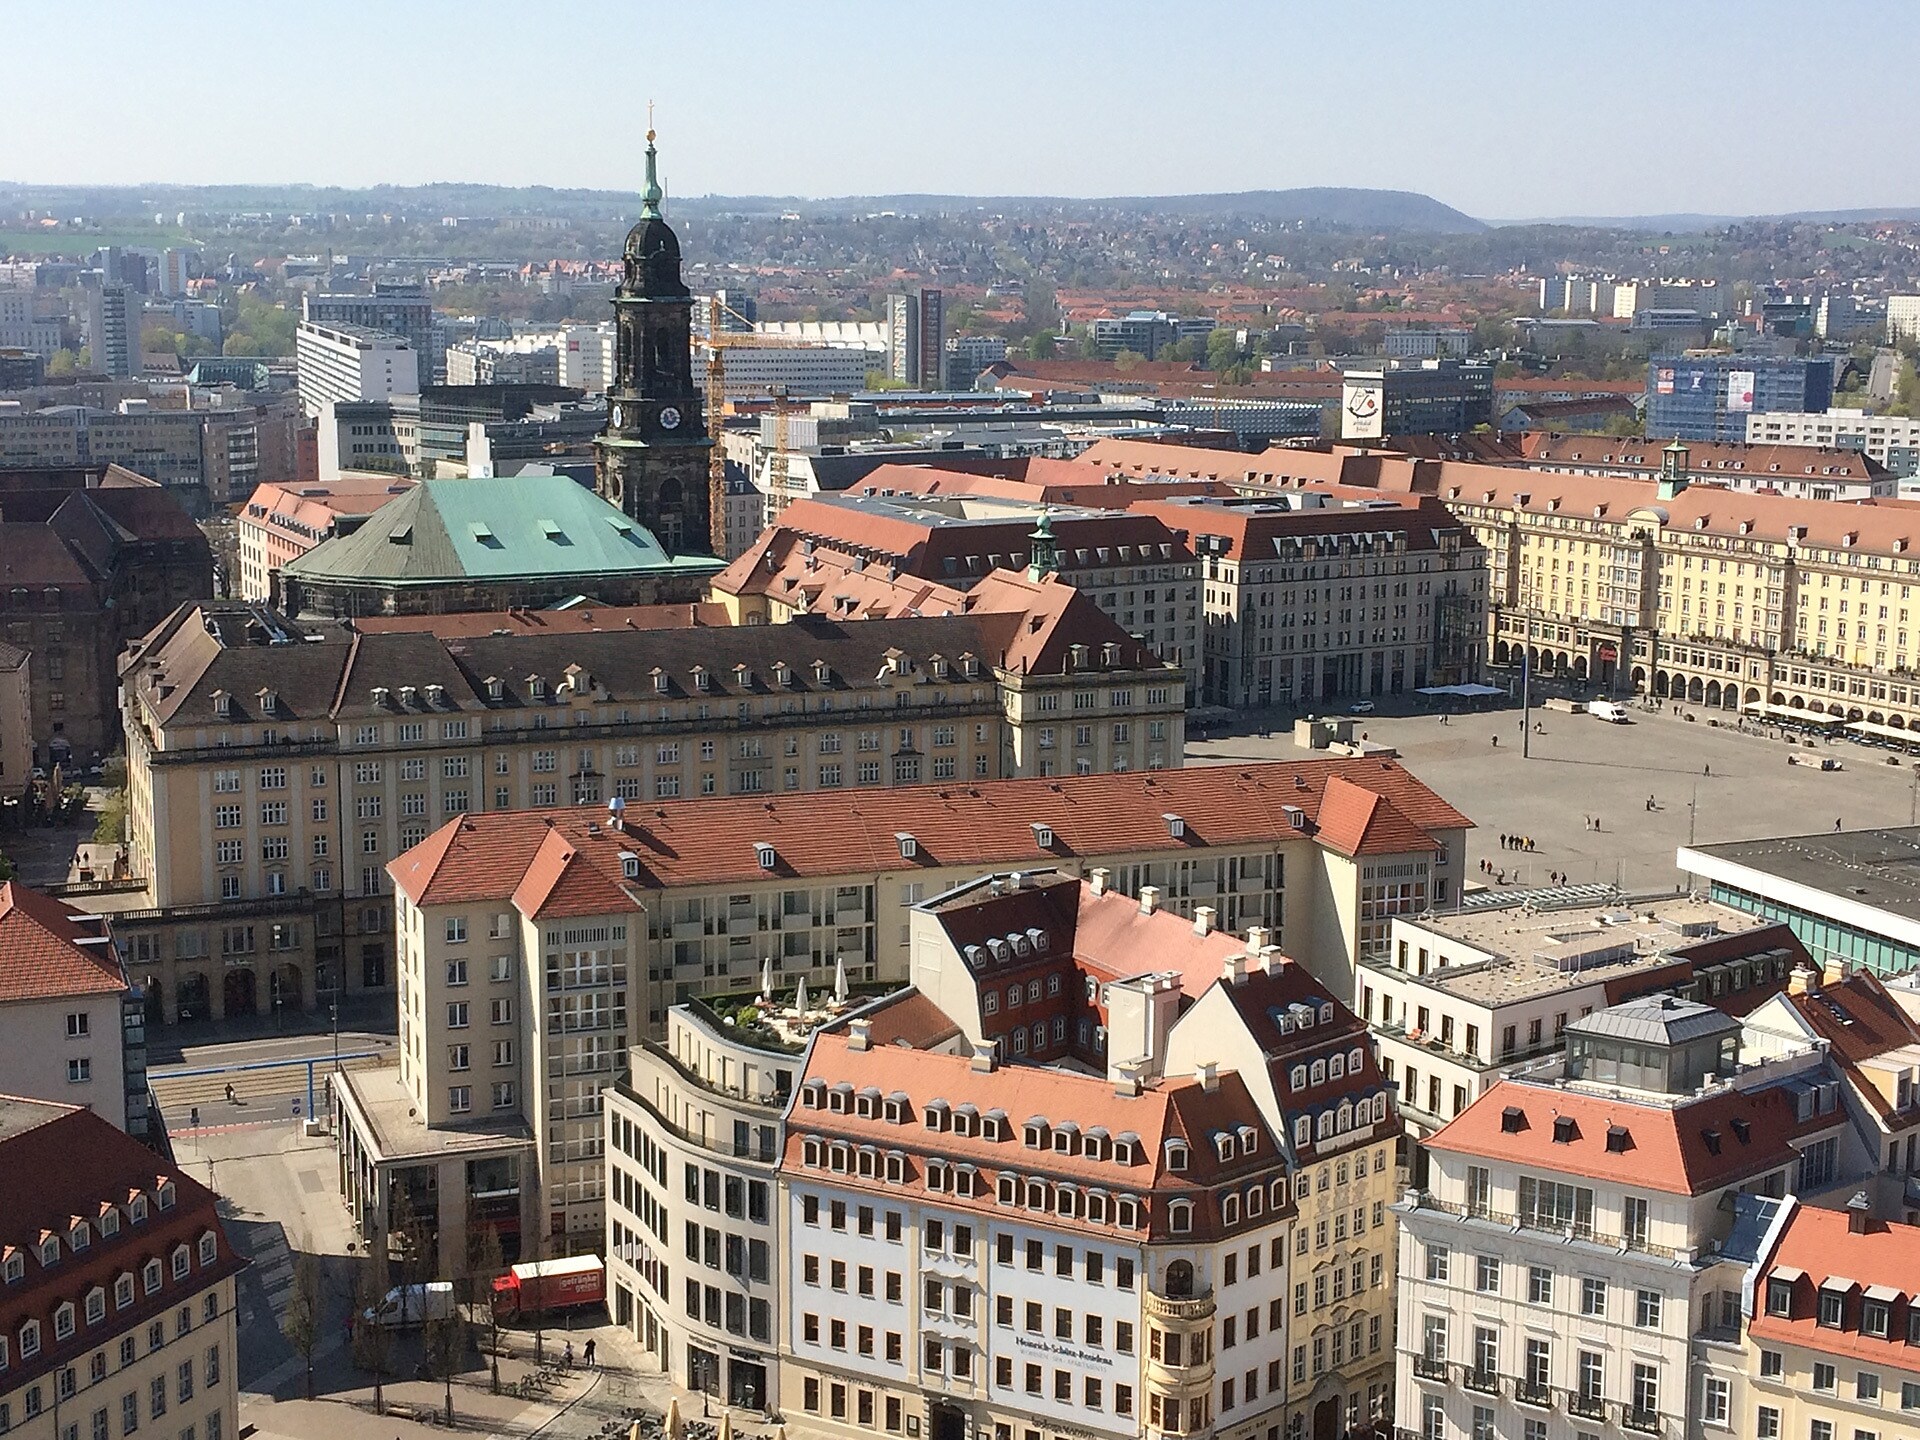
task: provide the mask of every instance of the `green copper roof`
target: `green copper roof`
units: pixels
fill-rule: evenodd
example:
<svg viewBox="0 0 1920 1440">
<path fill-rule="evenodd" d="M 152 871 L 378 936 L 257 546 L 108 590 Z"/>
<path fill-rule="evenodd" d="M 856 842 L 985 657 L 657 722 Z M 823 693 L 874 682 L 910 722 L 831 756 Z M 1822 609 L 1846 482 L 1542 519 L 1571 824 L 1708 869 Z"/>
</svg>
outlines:
<svg viewBox="0 0 1920 1440">
<path fill-rule="evenodd" d="M 381 507 L 351 534 L 327 540 L 286 567 L 288 575 L 309 580 L 367 580 L 399 585 L 427 585 L 463 579 L 543 578 L 656 572 L 682 574 L 717 572 L 723 562 L 708 556 L 668 556 L 652 533 L 591 491 L 564 475 L 427 480 Z"/>
</svg>

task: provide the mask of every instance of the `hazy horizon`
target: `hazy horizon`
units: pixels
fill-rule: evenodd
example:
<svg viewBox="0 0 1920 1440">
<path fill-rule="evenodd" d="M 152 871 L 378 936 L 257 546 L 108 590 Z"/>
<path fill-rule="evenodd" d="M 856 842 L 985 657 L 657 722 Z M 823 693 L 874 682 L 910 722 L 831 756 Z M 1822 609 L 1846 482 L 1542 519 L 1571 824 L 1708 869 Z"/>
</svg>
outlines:
<svg viewBox="0 0 1920 1440">
<path fill-rule="evenodd" d="M 1898 107 L 1920 46 L 1920 8 L 1839 0 L 1819 12 L 1819 34 L 1845 40 L 1846 132 L 1800 90 L 1767 86 L 1812 34 L 1806 11 L 1774 0 L 1709 0 L 1677 7 L 1627 0 L 1604 13 L 1500 3 L 1309 6 L 1198 0 L 1175 9 L 1133 2 L 901 8 L 856 0 L 799 7 L 742 0 L 704 13 L 586 0 L 548 16 L 492 0 L 264 7 L 209 3 L 192 15 L 141 0 L 100 0 L 83 32 L 52 6 L 12 12 L 8 36 L 18 56 L 0 178 L 31 185 L 534 185 L 633 192 L 639 188 L 648 100 L 653 101 L 669 193 L 696 196 L 1164 196 L 1337 186 L 1420 192 L 1479 219 L 1903 209 L 1920 205 L 1920 127 L 1874 123 L 1874 106 Z M 218 77 L 222 94 L 197 91 L 199 76 Z"/>
</svg>

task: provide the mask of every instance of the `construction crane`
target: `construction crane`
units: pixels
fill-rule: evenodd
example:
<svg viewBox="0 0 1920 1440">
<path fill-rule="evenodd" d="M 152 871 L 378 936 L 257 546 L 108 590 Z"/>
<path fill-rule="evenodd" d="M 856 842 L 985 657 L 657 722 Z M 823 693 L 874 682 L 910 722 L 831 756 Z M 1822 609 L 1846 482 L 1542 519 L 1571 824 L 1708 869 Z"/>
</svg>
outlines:
<svg viewBox="0 0 1920 1440">
<path fill-rule="evenodd" d="M 709 474 L 711 539 L 716 556 L 726 554 L 724 418 L 728 410 L 724 383 L 725 351 L 737 348 L 789 348 L 790 341 L 750 332 L 725 331 L 720 327 L 724 316 L 731 316 L 745 325 L 753 323 L 711 295 L 708 299 L 707 343 L 709 348 L 705 400 L 712 445 Z M 788 413 L 785 387 L 774 387 L 775 444 L 769 464 L 769 483 L 774 495 L 774 513 L 785 508 L 788 464 Z"/>
</svg>

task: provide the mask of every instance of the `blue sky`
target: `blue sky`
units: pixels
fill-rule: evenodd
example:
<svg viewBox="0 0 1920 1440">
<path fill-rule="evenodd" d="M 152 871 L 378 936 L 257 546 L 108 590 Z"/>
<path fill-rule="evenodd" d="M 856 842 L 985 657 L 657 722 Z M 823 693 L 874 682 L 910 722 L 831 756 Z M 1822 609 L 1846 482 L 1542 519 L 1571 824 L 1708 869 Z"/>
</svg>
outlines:
<svg viewBox="0 0 1920 1440">
<path fill-rule="evenodd" d="M 400 183 L 452 180 L 637 189 L 647 100 L 656 102 L 666 180 L 678 194 L 1167 193 L 1339 184 L 1419 190 L 1480 217 L 1673 212 L 1739 213 L 1920 203 L 1920 126 L 1913 117 L 1920 3 L 1609 0 L 1609 4 L 1362 0 L 1307 5 L 1274 0 L 1045 0 L 602 3 L 411 0 L 89 1 L 83 6 L 16 0 L 3 11 L 9 96 L 0 123 L 0 178 L 49 183 L 231 182 Z"/>
</svg>

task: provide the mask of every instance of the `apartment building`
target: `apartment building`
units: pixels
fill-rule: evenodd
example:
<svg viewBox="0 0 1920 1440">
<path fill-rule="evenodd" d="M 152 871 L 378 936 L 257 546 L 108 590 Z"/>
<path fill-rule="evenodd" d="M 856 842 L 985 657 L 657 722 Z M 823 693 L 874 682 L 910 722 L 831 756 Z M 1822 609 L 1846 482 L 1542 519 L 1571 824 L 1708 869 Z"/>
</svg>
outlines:
<svg viewBox="0 0 1920 1440">
<path fill-rule="evenodd" d="M 149 1109 L 142 1008 L 104 919 L 32 890 L 15 880 L 0 884 L 0 1092 L 89 1109 L 118 1128 L 137 1136 L 147 1134 Z"/>
<path fill-rule="evenodd" d="M 432 383 L 444 363 L 436 330 L 431 298 L 424 286 L 416 283 L 376 281 L 370 293 L 329 292 L 305 293 L 302 297 L 302 321 L 331 326 L 348 325 L 367 328 L 403 338 L 417 363 L 415 391 Z"/>
<path fill-rule="evenodd" d="M 236 1277 L 246 1264 L 224 1234 L 214 1194 L 97 1114 L 80 1107 L 0 1095 L 0 1383 L 0 1426 L 23 1440 L 71 1440 L 85 1425 L 93 1436 L 150 1432 L 206 1440 L 231 1440 L 239 1434 Z"/>
<path fill-rule="evenodd" d="M 384 402 L 395 397 L 418 396 L 419 389 L 417 357 L 404 337 L 358 325 L 304 320 L 295 334 L 299 394 L 307 416 L 320 418 L 327 403 Z"/>
<path fill-rule="evenodd" d="M 1199 564 L 1191 549 L 1157 516 L 994 496 L 928 494 L 924 477 L 903 466 L 883 464 L 850 492 L 795 501 L 713 581 L 712 593 L 744 619 L 780 623 L 802 613 L 845 614 L 866 598 L 867 574 L 875 571 L 877 583 L 912 591 L 911 604 L 926 614 L 961 608 L 981 581 L 1012 569 L 1054 575 L 1083 593 L 1125 632 L 1186 673 L 1190 694 L 1198 691 L 1202 646 Z"/>
<path fill-rule="evenodd" d="M 1737 491 L 1766 491 L 1801 499 L 1852 501 L 1896 495 L 1897 476 L 1858 445 L 1778 443 L 1778 436 L 1756 436 L 1751 425 L 1745 442 L 1672 442 L 1664 447 L 1645 439 L 1582 435 L 1530 434 L 1521 439 L 1524 467 L 1534 471 L 1658 480 L 1671 474 L 1682 483 L 1710 485 Z M 1821 416 L 1792 416 L 1793 420 L 1821 421 Z"/>
<path fill-rule="evenodd" d="M 1406 505 L 1376 497 L 1293 496 L 1257 499 L 1202 497 L 1136 501 L 1130 513 L 1155 517 L 1200 556 L 1205 624 L 1203 699 L 1235 708 L 1312 704 L 1337 697 L 1392 695 L 1479 678 L 1485 605 L 1485 559 L 1466 531 L 1437 502 L 1423 498 Z"/>
<path fill-rule="evenodd" d="M 1568 1023 L 1566 1055 L 1496 1084 L 1426 1142 L 1430 1178 L 1400 1201 L 1397 1427 L 1424 1440 L 1476 1435 L 1546 1437 L 1554 1434 L 1698 1436 L 1694 1355 L 1715 1338 L 1737 1337 L 1755 1210 L 1790 1192 L 1803 1199 L 1847 1193 L 1842 1182 L 1872 1160 L 1848 1150 L 1848 1119 L 1819 1048 L 1782 1049 L 1766 1060 L 1748 1061 L 1740 1021 L 1707 1005 L 1662 996 L 1640 998 Z"/>
<path fill-rule="evenodd" d="M 0 466 L 25 469 L 74 468 L 102 469 L 116 464 L 168 488 L 192 514 L 206 514 L 206 413 L 180 409 L 148 409 L 143 401 L 124 400 L 115 408 L 74 404 L 49 405 L 33 410 L 0 405 Z M 216 438 L 216 446 L 225 445 L 224 432 Z"/>
<path fill-rule="evenodd" d="M 1851 1440 L 1908 1431 L 1920 1410 L 1920 1368 L 1914 1347 L 1920 1343 L 1920 1228 L 1878 1220 L 1861 1210 L 1818 1209 L 1787 1197 L 1772 1212 L 1744 1292 L 1737 1335 L 1702 1347 L 1696 1434 L 1752 1436 L 1757 1440 Z"/>
<path fill-rule="evenodd" d="M 472 1186 L 452 1169 L 431 1184 L 414 1173 L 483 1160 L 529 1179 L 492 1187 L 493 1204 L 511 1210 L 539 1179 L 573 1236 L 600 1226 L 599 1175 L 572 1153 L 592 1140 L 579 1127 L 634 1042 L 662 1036 L 684 1065 L 741 1086 L 741 1063 L 722 1047 L 695 1060 L 675 1006 L 727 1005 L 726 996 L 894 987 L 911 976 L 911 909 L 927 897 L 1012 865 L 1147 897 L 1156 910 L 1252 929 L 1294 947 L 1337 993 L 1351 992 L 1351 958 L 1375 908 L 1367 867 L 1393 859 L 1415 817 L 1460 854 L 1466 821 L 1395 764 L 1328 759 L 1240 771 L 1214 767 L 1156 773 L 653 803 L 456 817 L 393 862 L 403 1064 L 358 1079 L 344 1107 L 357 1118 L 343 1164 L 359 1214 L 378 1217 L 396 1185 L 411 1185 L 421 1215 Z M 434 1159 L 446 1126 L 480 1149 Z M 774 1067 L 746 1090 L 756 1095 L 779 1079 Z M 584 946 L 599 955 L 592 965 L 565 958 Z M 441 1212 L 441 1225 L 465 1224 L 464 1214 Z"/>
<path fill-rule="evenodd" d="M 1829 409 L 1822 413 L 1762 412 L 1747 416 L 1746 438 L 1749 444 L 1788 445 L 1822 449 L 1857 450 L 1898 477 L 1920 474 L 1920 418 L 1889 415 L 1871 415 L 1860 409 Z"/>
<path fill-rule="evenodd" d="M 557 637 L 502 624 L 505 634 L 473 634 L 467 617 L 448 617 L 448 632 L 301 627 L 267 607 L 225 603 L 180 608 L 130 648 L 122 670 L 129 773 L 129 858 L 134 881 L 111 896 L 135 972 L 160 976 L 166 1020 L 314 1005 L 318 994 L 389 989 L 392 917 L 383 866 L 454 815 L 512 808 L 726 796 L 787 797 L 804 792 L 1178 767 L 1183 754 L 1184 700 L 1178 671 L 1159 663 L 1067 585 L 1025 585 L 1021 608 L 851 623 L 816 617 L 782 626 L 597 630 Z"/>
<path fill-rule="evenodd" d="M 1505 1075 L 1564 1050 L 1568 1023 L 1640 995 L 1664 990 L 1743 1013 L 1786 986 L 1791 971 L 1809 958 L 1787 926 L 1687 896 L 1622 897 L 1602 886 L 1571 886 L 1492 896 L 1493 903 L 1392 920 L 1391 950 L 1362 960 L 1354 1008 L 1372 1028 L 1384 1075 L 1398 1087 L 1398 1109 L 1417 1140 L 1458 1115 Z"/>
<path fill-rule="evenodd" d="M 141 335 L 143 304 L 140 294 L 129 284 L 103 283 L 88 291 L 86 335 L 93 369 L 112 378 L 125 378 L 140 375 L 142 368 Z"/>
<path fill-rule="evenodd" d="M 756 1050 L 730 1059 L 782 1108 L 771 1228 L 753 1222 L 749 1168 L 727 1138 L 687 1156 L 654 1091 L 609 1093 L 610 1273 L 615 1311 L 674 1380 L 742 1404 L 772 1405 L 830 1433 L 1057 1435 L 1336 1433 L 1361 1427 L 1389 1410 L 1390 1102 L 1352 1015 L 1256 930 L 1244 941 L 1164 911 L 1149 891 L 1136 900 L 1064 876 L 999 875 L 933 897 L 912 911 L 914 985 L 875 1001 L 800 1011 L 767 1001 L 727 1033 Z M 679 1054 L 707 1053 L 716 1023 L 689 1005 Z M 687 1060 L 672 1076 L 698 1110 L 713 1103 Z M 754 1242 L 764 1243 L 775 1285 L 754 1279 Z M 755 1326 L 771 1322 L 775 1343 L 757 1342 Z"/>
</svg>

